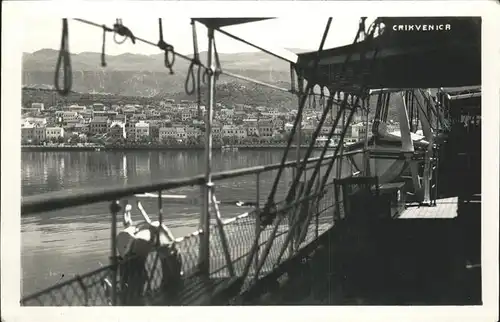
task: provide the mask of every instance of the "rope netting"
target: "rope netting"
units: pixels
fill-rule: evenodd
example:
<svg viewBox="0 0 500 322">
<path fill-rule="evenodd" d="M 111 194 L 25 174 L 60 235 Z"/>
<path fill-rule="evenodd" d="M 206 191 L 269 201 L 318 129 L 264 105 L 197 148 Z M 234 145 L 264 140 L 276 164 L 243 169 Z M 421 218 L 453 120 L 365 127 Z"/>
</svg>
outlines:
<svg viewBox="0 0 500 322">
<path fill-rule="evenodd" d="M 363 90 L 355 94 L 348 94 L 334 88 L 328 88 L 330 95 L 326 96 L 322 87 L 319 95 L 313 91 L 321 54 L 333 19 L 329 17 L 313 66 L 313 77 L 309 78 L 304 90 L 304 80 L 300 75 L 297 81 L 299 89 L 295 89 L 295 66 L 291 63 L 291 93 L 297 94 L 299 101 L 297 113 L 278 169 L 264 207 L 223 225 L 224 229 L 219 229 L 220 224 L 211 226 L 209 251 L 211 260 L 209 276 L 213 278 L 235 274 L 243 279 L 243 287 L 249 287 L 263 275 L 271 271 L 280 263 L 290 244 L 294 244 L 289 254 L 298 252 L 302 245 L 307 244 L 332 225 L 335 201 L 329 180 L 334 164 L 342 150 L 344 137 L 361 100 L 367 100 Z M 103 29 L 101 65 L 106 67 L 105 54 L 105 33 L 112 32 L 115 43 L 123 43 L 129 38 L 134 44 L 139 41 L 157 47 L 164 52 L 164 63 L 170 74 L 174 73 L 175 56 L 190 62 L 185 83 L 185 92 L 190 95 L 196 93 L 200 117 L 201 88 L 210 76 L 224 74 L 214 42 L 215 70 L 200 61 L 195 20 L 191 19 L 193 44 L 193 59 L 178 53 L 171 44 L 165 42 L 161 17 L 159 23 L 159 41 L 155 43 L 136 36 L 118 18 L 112 28 L 81 19 L 74 20 Z M 32 296 L 23 300 L 25 304 L 45 305 L 40 298 L 45 296 L 50 305 L 74 305 L 73 301 L 86 305 L 107 304 L 109 299 L 102 284 L 106 274 L 104 269 L 85 277 L 90 283 L 84 283 L 80 277 L 60 286 Z M 294 139 L 300 128 L 306 104 L 312 98 L 314 107 L 321 106 L 322 113 L 302 161 L 298 163 L 284 201 L 276 202 L 276 194 Z M 134 279 L 131 273 L 122 275 L 118 289 L 120 295 L 119 303 L 133 305 L 138 303 L 125 297 L 129 296 L 145 301 L 156 291 L 164 289 L 162 281 L 153 281 L 166 272 L 162 268 L 158 273 L 145 273 L 144 266 L 154 270 L 163 263 L 159 248 L 154 255 L 143 259 L 135 273 L 146 275 Z M 321 130 L 335 103 L 339 105 L 327 138 L 327 143 L 332 139 L 342 119 L 342 128 L 339 143 L 335 148 L 333 156 L 326 164 L 326 171 L 321 172 L 329 145 L 322 147 L 319 159 L 314 166 L 312 174 L 305 183 L 300 184 Z M 192 282 L 197 273 L 200 234 L 193 234 L 176 243 L 176 249 L 182 256 L 182 286 Z M 67 19 L 63 19 L 61 47 L 55 76 L 56 89 L 61 96 L 71 92 L 71 63 L 68 42 L 69 33 Z M 365 18 L 361 18 L 354 42 L 372 37 L 380 25 L 377 18 L 366 33 Z M 109 272 L 115 269 L 122 273 L 135 261 L 131 259 L 114 266 L 107 267 Z M 53 297 L 64 288 L 72 292 L 73 296 Z M 368 76 L 364 72 L 359 88 L 364 89 Z M 59 70 L 63 67 L 63 85 L 59 87 Z M 374 64 L 376 53 L 370 60 L 362 59 L 365 64 Z M 349 53 L 342 66 L 344 71 L 351 57 Z M 138 281 L 142 285 L 131 287 L 132 280 Z M 178 303 L 181 296 L 174 300 L 164 300 L 169 303 Z M 221 250 L 226 249 L 229 244 L 229 253 L 221 254 Z M 324 225 L 320 225 L 320 220 L 324 220 Z M 98 285 L 97 290 L 91 292 Z"/>
</svg>

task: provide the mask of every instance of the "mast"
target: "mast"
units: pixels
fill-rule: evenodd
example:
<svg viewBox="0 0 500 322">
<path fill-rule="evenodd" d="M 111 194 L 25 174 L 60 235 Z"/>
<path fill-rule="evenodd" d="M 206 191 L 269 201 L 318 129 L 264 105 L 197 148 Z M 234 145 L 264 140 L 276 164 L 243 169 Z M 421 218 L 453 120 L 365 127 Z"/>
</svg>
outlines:
<svg viewBox="0 0 500 322">
<path fill-rule="evenodd" d="M 209 274 L 210 260 L 209 244 L 210 242 L 209 230 L 210 226 L 210 208 L 212 196 L 212 188 L 213 186 L 211 168 L 212 168 L 212 122 L 215 94 L 215 75 L 213 65 L 213 51 L 214 29 L 207 25 L 208 33 L 208 50 L 207 65 L 209 69 L 208 90 L 208 105 L 206 110 L 205 123 L 205 180 L 206 182 L 204 187 L 202 187 L 203 193 L 203 199 L 201 216 L 200 221 L 200 227 L 203 232 L 200 237 L 199 260 L 199 266 L 201 273 Z"/>
</svg>

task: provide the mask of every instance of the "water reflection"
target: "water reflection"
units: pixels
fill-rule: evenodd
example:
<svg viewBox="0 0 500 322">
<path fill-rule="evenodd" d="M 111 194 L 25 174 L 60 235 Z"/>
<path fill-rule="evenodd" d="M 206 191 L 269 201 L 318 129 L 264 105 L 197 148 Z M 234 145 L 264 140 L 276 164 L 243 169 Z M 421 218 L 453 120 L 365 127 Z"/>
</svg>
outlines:
<svg viewBox="0 0 500 322">
<path fill-rule="evenodd" d="M 91 188 L 115 185 L 136 184 L 171 178 L 187 177 L 203 173 L 205 169 L 205 155 L 203 151 L 136 151 L 132 152 L 23 152 L 21 174 L 23 196 L 38 194 L 47 192 L 80 188 Z M 21 217 L 22 271 L 22 290 L 25 295 L 57 282 L 60 278 L 60 272 L 64 272 L 65 279 L 107 263 L 110 244 L 110 216 L 107 203 L 100 203 L 91 205 Z M 183 187 L 167 193 L 188 195 L 190 201 L 182 204 L 165 203 L 164 217 L 176 236 L 183 236 L 193 231 L 199 223 L 200 205 L 200 191 L 198 187 Z M 258 151 L 243 151 L 223 153 L 219 151 L 213 151 L 213 171 L 219 171 L 281 162 L 283 151 L 262 150 Z M 246 176 L 216 182 L 217 199 L 224 201 L 234 201 L 239 200 L 254 201 L 256 197 L 256 183 L 255 176 Z M 260 197 L 262 202 L 267 197 L 277 172 L 272 171 L 260 177 Z M 283 200 L 292 178 L 292 171 L 285 171 L 279 183 L 276 200 Z M 141 200 L 146 210 L 155 221 L 157 214 L 156 199 Z M 227 205 L 220 207 L 223 217 L 231 217 L 247 210 Z M 295 151 L 290 151 L 289 160 L 296 160 Z"/>
<path fill-rule="evenodd" d="M 135 151 L 133 152 L 22 152 L 21 182 L 23 196 L 70 189 L 104 187 L 102 186 L 147 183 L 153 180 L 186 177 L 203 173 L 205 156 L 203 151 Z M 57 282 L 64 271 L 65 279 L 107 263 L 109 253 L 110 217 L 106 202 L 91 205 L 38 214 L 21 218 L 22 266 L 22 293 L 30 293 Z M 240 151 L 236 153 L 224 153 L 213 151 L 213 170 L 219 171 L 270 163 L 280 162 L 282 151 Z M 187 234 L 196 228 L 199 222 L 200 204 L 186 204 L 179 205 L 171 204 L 165 205 L 165 217 L 174 233 L 179 236 Z M 219 195 L 231 200 L 255 199 L 255 177 L 248 176 L 235 180 L 225 180 L 217 185 Z M 186 194 L 195 202 L 199 202 L 199 187 L 185 187 L 172 192 Z M 239 208 L 227 206 L 221 208 L 223 216 L 231 217 L 243 211 Z M 144 207 L 154 217 L 157 211 L 155 200 L 143 200 Z M 270 176 L 262 180 L 261 185 L 271 185 Z"/>
</svg>

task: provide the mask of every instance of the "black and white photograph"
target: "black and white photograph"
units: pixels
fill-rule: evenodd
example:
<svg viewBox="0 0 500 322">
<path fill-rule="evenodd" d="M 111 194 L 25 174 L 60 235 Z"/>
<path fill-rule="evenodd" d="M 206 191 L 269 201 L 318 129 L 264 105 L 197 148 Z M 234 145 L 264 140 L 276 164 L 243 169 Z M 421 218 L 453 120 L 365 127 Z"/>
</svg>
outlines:
<svg viewBox="0 0 500 322">
<path fill-rule="evenodd" d="M 181 10 L 132 15 L 109 12 L 57 15 L 32 13 L 24 24 L 18 47 L 22 50 L 20 100 L 9 103 L 9 121 L 19 136 L 4 132 L 4 103 L 2 99 L 2 143 L 7 137 L 20 157 L 20 207 L 9 213 L 21 223 L 8 233 L 20 231 L 19 281 L 9 281 L 20 290 L 9 295 L 4 288 L 5 270 L 19 255 L 16 250 L 4 257 L 9 242 L 2 218 L 2 298 L 15 295 L 20 310 L 30 307 L 183 307 L 188 306 L 291 307 L 398 307 L 485 306 L 485 262 L 484 233 L 487 212 L 482 194 L 488 172 L 498 181 L 498 152 L 483 151 L 487 140 L 499 140 L 484 128 L 496 123 L 487 119 L 483 105 L 485 17 L 471 12 L 460 15 L 369 13 L 316 12 L 278 16 L 275 10 L 254 15 L 241 10 L 215 16 Z M 7 149 L 2 148 L 2 171 L 13 183 L 17 169 L 3 167 Z M 5 201 L 14 209 L 18 200 L 3 198 L 2 217 Z M 482 155 L 489 157 L 494 169 L 485 168 Z M 476 321 L 495 316 L 484 313 Z"/>
</svg>

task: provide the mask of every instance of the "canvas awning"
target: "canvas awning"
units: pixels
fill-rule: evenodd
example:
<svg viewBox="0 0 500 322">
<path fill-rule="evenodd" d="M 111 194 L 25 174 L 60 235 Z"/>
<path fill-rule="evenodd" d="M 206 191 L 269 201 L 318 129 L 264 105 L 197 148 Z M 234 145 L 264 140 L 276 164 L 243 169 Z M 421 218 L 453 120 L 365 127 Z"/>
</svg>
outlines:
<svg viewBox="0 0 500 322">
<path fill-rule="evenodd" d="M 446 105 L 453 109 L 460 109 L 469 113 L 480 113 L 481 109 L 482 95 L 480 86 L 469 87 L 449 88 L 441 88 L 441 95 L 444 95 Z"/>
<path fill-rule="evenodd" d="M 473 17 L 380 17 L 384 29 L 383 33 L 374 39 L 350 45 L 325 50 L 320 53 L 319 69 L 316 84 L 333 88 L 340 88 L 346 91 L 357 91 L 361 84 L 366 84 L 368 89 L 381 88 L 433 88 L 467 86 L 481 84 L 481 18 Z M 309 52 L 298 55 L 297 71 L 308 80 L 313 80 L 314 73 L 312 69 L 317 52 Z M 376 55 L 374 63 L 370 65 L 371 59 Z M 344 61 L 349 60 L 344 69 Z"/>
<path fill-rule="evenodd" d="M 213 29 L 220 28 L 235 25 L 243 24 L 245 23 L 254 22 L 271 19 L 275 19 L 273 18 L 193 18 L 194 20 L 199 22 L 203 24 L 208 27 L 215 28 Z"/>
</svg>

